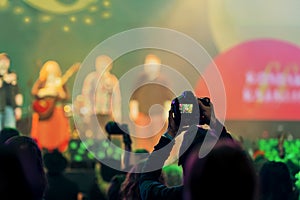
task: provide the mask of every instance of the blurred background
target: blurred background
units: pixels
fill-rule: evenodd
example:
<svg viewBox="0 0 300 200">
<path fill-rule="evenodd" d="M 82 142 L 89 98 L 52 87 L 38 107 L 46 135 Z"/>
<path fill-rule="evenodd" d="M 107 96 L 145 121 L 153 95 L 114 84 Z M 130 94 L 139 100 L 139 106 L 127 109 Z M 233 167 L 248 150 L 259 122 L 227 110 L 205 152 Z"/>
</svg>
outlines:
<svg viewBox="0 0 300 200">
<path fill-rule="evenodd" d="M 33 97 L 29 94 L 33 84 L 37 78 L 43 63 L 50 59 L 56 60 L 61 66 L 63 73 L 75 62 L 82 62 L 92 49 L 101 42 L 113 35 L 133 28 L 154 26 L 173 29 L 189 36 L 199 43 L 215 61 L 222 75 L 226 92 L 227 111 L 225 123 L 230 131 L 238 137 L 253 139 L 268 137 L 277 137 L 280 133 L 284 132 L 295 138 L 300 137 L 300 71 L 300 15 L 299 11 L 300 2 L 296 0 L 281 1 L 277 0 L 256 1 L 212 0 L 192 0 L 188 1 L 170 0 L 158 1 L 160 0 L 144 1 L 131 0 L 125 1 L 113 0 L 0 0 L 0 52 L 5 52 L 9 54 L 12 60 L 11 69 L 18 74 L 19 85 L 24 98 L 23 113 L 22 120 L 18 122 L 19 129 L 25 134 L 30 132 L 31 104 Z M 194 88 L 198 96 L 204 96 L 208 95 L 200 74 L 195 74 L 195 69 L 185 60 L 179 56 L 171 53 L 155 49 L 145 49 L 127 53 L 115 60 L 112 72 L 119 78 L 133 67 L 143 64 L 145 55 L 153 52 L 159 56 L 164 64 L 174 68 L 186 77 Z M 72 92 L 75 75 L 67 82 L 68 90 Z"/>
</svg>

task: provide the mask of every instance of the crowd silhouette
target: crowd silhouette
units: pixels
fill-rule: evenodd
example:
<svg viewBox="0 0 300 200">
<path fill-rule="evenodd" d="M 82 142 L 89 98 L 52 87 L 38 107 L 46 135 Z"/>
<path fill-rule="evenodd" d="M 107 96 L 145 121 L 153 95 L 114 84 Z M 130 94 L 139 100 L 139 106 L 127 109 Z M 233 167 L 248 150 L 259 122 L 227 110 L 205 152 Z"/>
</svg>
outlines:
<svg viewBox="0 0 300 200">
<path fill-rule="evenodd" d="M 190 200 L 203 199 L 210 199 L 283 200 L 291 200 L 298 199 L 299 193 L 293 177 L 299 171 L 292 171 L 288 165 L 282 162 L 269 160 L 265 157 L 263 152 L 256 152 L 255 157 L 243 147 L 241 142 L 234 139 L 224 126 L 215 116 L 212 102 L 206 103 L 189 91 L 185 91 L 171 102 L 171 107 L 168 118 L 168 128 L 147 158 L 135 164 L 125 167 L 131 167 L 127 172 L 113 169 L 97 161 L 95 166 L 100 166 L 96 172 L 96 179 L 90 186 L 89 191 L 81 191 L 78 183 L 66 177 L 66 168 L 68 168 L 68 160 L 59 150 L 47 151 L 42 151 L 33 138 L 22 135 L 16 128 L 4 128 L 0 133 L 0 157 L 1 161 L 0 170 L 0 191 L 1 199 L 31 199 L 35 200 L 68 199 L 95 199 L 132 200 L 139 199 L 143 200 L 150 199 L 186 199 Z M 190 102 L 200 108 L 200 115 L 186 115 L 185 111 L 179 109 L 184 104 L 190 94 L 194 100 Z M 179 145 L 179 156 L 177 161 L 171 164 L 173 170 L 165 170 L 164 165 L 174 145 Z M 181 142 L 177 144 L 179 136 L 183 136 Z M 136 152 L 148 152 L 141 149 Z"/>
</svg>

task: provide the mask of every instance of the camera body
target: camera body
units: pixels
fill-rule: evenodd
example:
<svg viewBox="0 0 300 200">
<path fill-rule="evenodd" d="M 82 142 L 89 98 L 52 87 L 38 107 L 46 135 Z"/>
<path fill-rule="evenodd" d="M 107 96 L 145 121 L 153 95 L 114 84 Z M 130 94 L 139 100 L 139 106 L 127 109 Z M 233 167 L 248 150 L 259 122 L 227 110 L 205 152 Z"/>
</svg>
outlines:
<svg viewBox="0 0 300 200">
<path fill-rule="evenodd" d="M 126 124 L 120 124 L 114 121 L 110 121 L 106 124 L 105 128 L 106 132 L 110 135 L 125 135 L 129 133 L 128 130 L 128 125 Z"/>
<path fill-rule="evenodd" d="M 178 126 L 188 126 L 192 124 L 202 124 L 206 123 L 205 120 L 200 120 L 205 118 L 204 117 L 203 111 L 199 105 L 198 101 L 200 101 L 206 106 L 210 106 L 210 100 L 208 97 L 198 98 L 190 91 L 184 91 L 182 94 L 174 99 L 171 104 L 171 109 L 175 123 Z"/>
</svg>

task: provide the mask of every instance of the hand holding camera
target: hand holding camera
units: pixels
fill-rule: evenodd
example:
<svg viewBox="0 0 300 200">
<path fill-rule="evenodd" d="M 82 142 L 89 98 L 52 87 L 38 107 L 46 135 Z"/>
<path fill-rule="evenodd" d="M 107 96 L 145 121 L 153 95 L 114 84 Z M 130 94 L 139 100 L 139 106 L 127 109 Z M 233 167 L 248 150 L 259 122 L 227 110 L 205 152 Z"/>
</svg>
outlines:
<svg viewBox="0 0 300 200">
<path fill-rule="evenodd" d="M 122 135 L 123 137 L 123 141 L 125 145 L 129 145 L 130 146 L 132 142 L 130 136 L 128 126 L 127 124 L 120 124 L 116 122 L 112 121 L 111 121 L 107 123 L 105 127 L 106 131 L 107 132 L 109 137 L 112 135 Z"/>
<path fill-rule="evenodd" d="M 198 98 L 190 91 L 184 91 L 183 94 L 173 100 L 171 104 L 171 109 L 169 112 L 169 119 L 168 134 L 173 137 L 175 137 L 179 129 L 183 130 L 188 127 L 192 125 L 203 125 L 205 124 L 210 125 L 211 121 L 214 124 L 216 121 L 213 105 L 208 97 Z"/>
<path fill-rule="evenodd" d="M 216 118 L 215 116 L 213 104 L 211 103 L 209 98 L 207 97 L 203 97 L 205 98 L 198 98 L 198 101 L 200 113 L 200 124 L 205 124 L 210 125 L 210 123 L 214 124 L 216 122 Z"/>
</svg>

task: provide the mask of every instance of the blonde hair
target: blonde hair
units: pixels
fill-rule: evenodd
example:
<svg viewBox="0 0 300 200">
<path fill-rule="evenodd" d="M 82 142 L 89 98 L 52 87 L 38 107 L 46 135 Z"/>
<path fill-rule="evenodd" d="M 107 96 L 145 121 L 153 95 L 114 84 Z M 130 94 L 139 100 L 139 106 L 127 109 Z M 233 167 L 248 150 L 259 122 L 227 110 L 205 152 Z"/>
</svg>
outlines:
<svg viewBox="0 0 300 200">
<path fill-rule="evenodd" d="M 40 69 L 40 74 L 39 78 L 41 81 L 45 81 L 49 75 L 49 74 L 53 74 L 57 77 L 61 77 L 62 72 L 61 71 L 59 64 L 55 61 L 54 60 L 50 60 L 46 62 L 45 62 L 41 70 Z"/>
<path fill-rule="evenodd" d="M 153 54 L 148 54 L 145 59 L 145 64 L 161 64 L 161 59 L 157 56 Z"/>
</svg>

